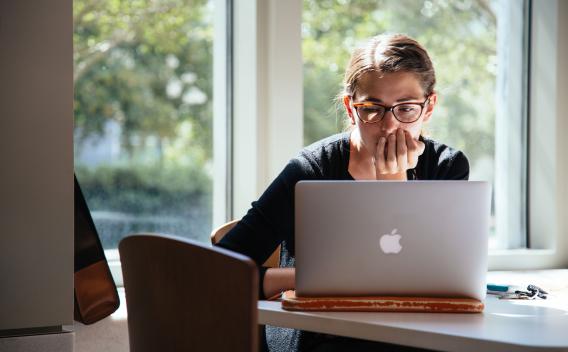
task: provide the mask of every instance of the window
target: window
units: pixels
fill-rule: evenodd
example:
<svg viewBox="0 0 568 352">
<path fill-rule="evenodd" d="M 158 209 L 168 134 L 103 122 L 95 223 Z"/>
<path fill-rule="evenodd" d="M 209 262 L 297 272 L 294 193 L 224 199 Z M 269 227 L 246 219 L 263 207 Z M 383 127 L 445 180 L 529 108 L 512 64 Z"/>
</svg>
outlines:
<svg viewBox="0 0 568 352">
<path fill-rule="evenodd" d="M 543 248 L 535 262 L 522 251 L 493 255 L 493 268 L 548 267 L 560 261 L 567 248 L 561 237 L 562 225 L 556 226 L 557 212 L 565 208 L 554 182 L 558 176 L 538 171 L 558 161 L 558 173 L 563 167 L 560 150 L 562 138 L 543 145 L 533 141 L 548 138 L 555 130 L 549 126 L 563 126 L 555 111 L 556 95 L 547 93 L 556 85 L 549 76 L 564 77 L 561 57 L 562 3 L 534 1 L 532 27 L 528 30 L 529 1 L 490 0 L 437 1 L 305 0 L 262 0 L 234 2 L 234 11 L 229 10 L 230 0 L 165 0 L 146 2 L 75 0 L 76 170 L 102 237 L 109 233 L 115 243 L 130 231 L 159 231 L 207 239 L 211 227 L 243 214 L 301 146 L 342 129 L 343 112 L 334 103 L 350 51 L 359 41 L 384 30 L 406 32 L 424 43 L 432 54 L 438 74 L 438 89 L 443 97 L 428 130 L 432 137 L 463 150 L 470 157 L 472 179 L 492 180 L 496 191 L 494 199 L 495 225 L 491 248 Z M 145 187 L 134 187 L 126 176 L 138 167 L 156 167 L 151 179 L 133 179 Z M 530 229 L 530 242 L 524 227 L 527 202 L 525 173 L 530 174 Z M 168 169 L 175 166 L 185 171 L 174 175 L 187 181 L 176 194 L 174 178 L 166 178 Z M 161 190 L 152 184 L 168 184 L 171 205 L 155 195 Z M 526 135 L 533 135 L 535 130 L 540 131 L 530 144 L 531 164 L 527 166 Z M 219 42 L 231 38 L 218 29 L 222 27 L 233 29 L 234 47 Z M 107 218 L 114 218 L 117 232 L 105 232 Z M 132 189 L 145 192 L 147 203 L 137 202 Z M 117 199 L 135 208 L 104 206 Z M 529 66 L 527 33 L 532 35 L 533 47 Z M 546 118 L 526 120 L 527 112 L 544 114 Z M 148 115 L 169 117 L 163 121 L 141 118 Z M 103 182 L 104 176 L 118 169 L 121 173 Z M 142 74 L 135 77 L 119 72 L 119 68 Z M 484 104 L 472 104 L 469 97 L 481 97 Z M 528 106 L 528 86 L 536 101 Z M 169 135 L 157 126 L 175 127 Z M 527 83 L 527 70 L 538 84 Z M 472 45 L 481 51 L 468 57 Z M 97 149 L 106 143 L 106 157 Z M 84 153 L 96 154 L 88 163 Z M 199 197 L 180 197 L 182 191 Z M 464 56 L 469 62 L 456 68 Z M 202 215 L 195 223 L 187 217 Z M 150 106 L 150 112 L 142 113 L 142 106 Z M 227 193 L 233 192 L 232 202 L 227 202 Z M 233 176 L 227 162 L 232 157 Z M 234 115 L 231 127 L 226 115 Z M 176 212 L 166 212 L 169 207 L 178 207 Z M 148 104 L 159 96 L 158 104 Z M 233 15 L 233 25 L 226 22 Z M 164 133 L 156 136 L 147 131 Z"/>
<path fill-rule="evenodd" d="M 116 249 L 119 242 L 126 235 L 138 232 L 154 232 L 178 235 L 208 243 L 212 224 L 213 210 L 213 57 L 215 6 L 218 2 L 211 0 L 158 0 L 154 1 L 100 0 L 76 0 L 74 4 L 75 156 L 75 171 L 90 208 L 104 248 L 109 250 Z"/>
<path fill-rule="evenodd" d="M 492 30 L 497 52 L 486 54 L 495 57 L 490 66 L 493 72 L 493 100 L 502 99 L 516 109 L 507 111 L 505 120 L 491 99 L 488 103 L 494 113 L 493 121 L 484 122 L 494 126 L 494 161 L 488 164 L 495 179 L 494 190 L 506 192 L 494 198 L 495 224 L 492 247 L 489 258 L 489 269 L 504 270 L 565 267 L 568 256 L 568 242 L 564 217 L 568 205 L 565 184 L 560 182 L 566 171 L 566 138 L 560 138 L 567 128 L 559 105 L 563 93 L 567 91 L 567 47 L 565 37 L 568 32 L 566 3 L 562 1 L 465 1 L 402 1 L 398 10 L 422 6 L 418 15 L 407 14 L 395 19 L 392 12 L 382 14 L 392 22 L 409 24 L 412 18 L 419 22 L 423 6 L 436 15 L 450 7 L 470 8 L 473 15 L 484 9 L 495 11 L 496 23 Z M 313 140 L 340 130 L 343 111 L 335 109 L 334 98 L 339 91 L 343 66 L 354 43 L 380 31 L 383 26 L 368 20 L 369 34 L 363 32 L 364 22 L 377 7 L 388 10 L 393 1 L 287 0 L 235 1 L 234 73 L 234 185 L 234 210 L 237 217 L 243 214 L 286 164 L 303 146 Z M 438 109 L 429 128 L 432 136 L 439 139 L 438 128 L 433 124 L 443 110 Z M 400 28 L 401 24 L 393 24 L 390 31 L 405 31 L 423 41 L 412 28 Z M 345 35 L 333 37 L 338 42 L 323 47 L 318 44 L 334 42 L 325 38 L 342 29 Z M 470 25 L 459 16 L 450 21 L 468 28 L 485 29 Z M 318 14 L 322 24 L 322 33 L 315 35 L 316 20 L 309 18 Z M 444 36 L 433 37 L 436 43 L 424 42 L 432 53 L 432 45 L 447 40 Z M 320 125 L 312 130 L 328 128 L 325 132 L 311 134 L 309 124 Z M 308 52 L 310 38 L 316 38 L 312 56 Z M 501 55 L 506 53 L 511 66 L 506 70 Z M 453 140 L 443 140 L 449 144 L 468 151 Z M 318 54 L 321 66 L 310 66 Z M 500 131 L 498 124 L 505 124 L 512 128 Z M 366 4 L 367 16 L 357 9 Z M 511 224 L 509 230 L 503 231 L 500 224 Z M 445 87 L 439 76 L 438 91 Z M 442 70 L 436 57 L 434 62 L 438 71 Z M 425 33 L 430 33 L 436 26 L 435 22 Z M 342 26 L 331 29 L 329 25 L 338 23 Z M 474 127 L 481 121 L 468 120 Z M 510 216 L 503 216 L 503 209 L 508 209 Z M 440 108 L 448 100 L 442 96 Z M 527 110 L 534 117 L 527 121 Z M 443 55 L 443 51 L 437 50 L 433 55 Z M 522 229 L 523 225 L 529 228 L 528 234 Z M 502 187 L 498 182 L 506 182 L 507 187 Z M 303 99 L 295 94 L 303 91 Z M 314 119 L 308 121 L 310 110 Z M 526 55 L 530 48 L 530 63 Z M 473 170 L 475 162 L 470 155 Z M 531 39 L 529 49 L 527 33 Z M 510 134 L 498 135 L 508 130 Z M 499 97 L 507 92 L 507 98 Z M 527 159 L 527 147 L 531 155 Z"/>
<path fill-rule="evenodd" d="M 527 154 L 526 141 L 528 42 L 528 2 L 510 0 L 477 1 L 469 0 L 431 1 L 367 0 L 303 0 L 302 41 L 304 64 L 304 143 L 308 144 L 342 130 L 344 117 L 343 109 L 334 100 L 340 92 L 343 75 L 351 50 L 368 38 L 384 32 L 401 32 L 412 36 L 427 48 L 436 69 L 439 103 L 426 132 L 433 138 L 465 152 L 470 162 L 470 180 L 486 180 L 493 184 L 493 217 L 490 240 L 490 249 L 522 248 L 527 245 L 526 216 L 526 170 Z"/>
</svg>

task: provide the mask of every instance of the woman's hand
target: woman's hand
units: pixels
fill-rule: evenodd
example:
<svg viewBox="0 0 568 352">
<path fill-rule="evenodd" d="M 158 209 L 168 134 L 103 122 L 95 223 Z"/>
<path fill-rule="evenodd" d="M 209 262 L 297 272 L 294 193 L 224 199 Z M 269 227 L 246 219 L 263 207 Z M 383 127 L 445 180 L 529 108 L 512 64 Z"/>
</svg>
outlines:
<svg viewBox="0 0 568 352">
<path fill-rule="evenodd" d="M 406 179 L 406 170 L 415 168 L 417 164 L 419 156 L 424 152 L 425 146 L 423 142 L 416 140 L 406 131 L 402 129 L 398 129 L 397 131 L 386 138 L 382 137 L 379 139 L 375 153 L 375 161 L 376 177 L 378 180 L 393 179 Z"/>
</svg>

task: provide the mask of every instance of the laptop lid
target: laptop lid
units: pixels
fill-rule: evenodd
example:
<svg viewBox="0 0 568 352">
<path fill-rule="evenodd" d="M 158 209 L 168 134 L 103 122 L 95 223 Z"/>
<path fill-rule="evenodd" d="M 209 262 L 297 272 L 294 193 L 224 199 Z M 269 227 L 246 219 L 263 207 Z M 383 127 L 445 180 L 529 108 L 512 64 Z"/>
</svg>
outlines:
<svg viewBox="0 0 568 352">
<path fill-rule="evenodd" d="M 295 216 L 296 292 L 298 296 L 355 296 L 378 295 L 452 297 L 467 297 L 481 300 L 485 298 L 490 207 L 490 186 L 488 182 L 456 181 L 420 181 L 406 182 L 384 181 L 299 181 L 295 190 Z"/>
</svg>

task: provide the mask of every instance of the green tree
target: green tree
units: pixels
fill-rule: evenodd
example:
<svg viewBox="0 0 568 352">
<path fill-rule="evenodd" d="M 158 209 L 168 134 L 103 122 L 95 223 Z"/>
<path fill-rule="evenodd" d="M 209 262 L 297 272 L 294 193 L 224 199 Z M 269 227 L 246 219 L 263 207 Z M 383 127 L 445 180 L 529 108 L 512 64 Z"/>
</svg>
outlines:
<svg viewBox="0 0 568 352">
<path fill-rule="evenodd" d="M 193 131 L 188 141 L 188 152 L 195 150 L 197 155 L 207 160 L 211 158 L 212 121 L 211 117 L 212 85 L 212 47 L 213 33 L 210 3 L 205 0 L 81 0 L 74 3 L 75 120 L 83 138 L 102 133 L 107 120 L 116 120 L 123 128 L 123 146 L 132 153 L 136 152 L 134 141 L 151 137 L 157 138 L 160 146 L 179 137 L 177 127 L 183 122 L 190 122 Z"/>
<path fill-rule="evenodd" d="M 212 2 L 207 0 L 75 0 L 74 5 L 74 61 L 76 149 L 78 156 L 88 144 L 84 142 L 98 136 L 103 137 L 110 121 L 120 126 L 121 149 L 126 151 L 118 162 L 89 165 L 77 160 L 75 171 L 91 209 L 105 248 L 114 248 L 124 235 L 135 232 L 165 232 L 206 240 L 211 227 L 211 202 L 212 184 L 209 170 L 212 158 L 212 85 L 213 13 Z"/>
</svg>

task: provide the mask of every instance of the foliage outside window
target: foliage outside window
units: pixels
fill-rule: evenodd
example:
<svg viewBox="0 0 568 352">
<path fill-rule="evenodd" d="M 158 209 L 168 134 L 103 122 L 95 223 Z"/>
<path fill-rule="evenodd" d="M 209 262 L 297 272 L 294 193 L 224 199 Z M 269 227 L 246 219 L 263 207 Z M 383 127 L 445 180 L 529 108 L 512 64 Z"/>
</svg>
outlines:
<svg viewBox="0 0 568 352">
<path fill-rule="evenodd" d="M 212 205 L 212 91 L 213 9 L 210 0 L 75 0 L 74 5 L 75 157 L 75 171 L 92 213 L 105 249 L 116 248 L 119 240 L 129 233 L 140 232 L 157 232 L 173 234 L 206 241 L 211 227 Z"/>
</svg>

